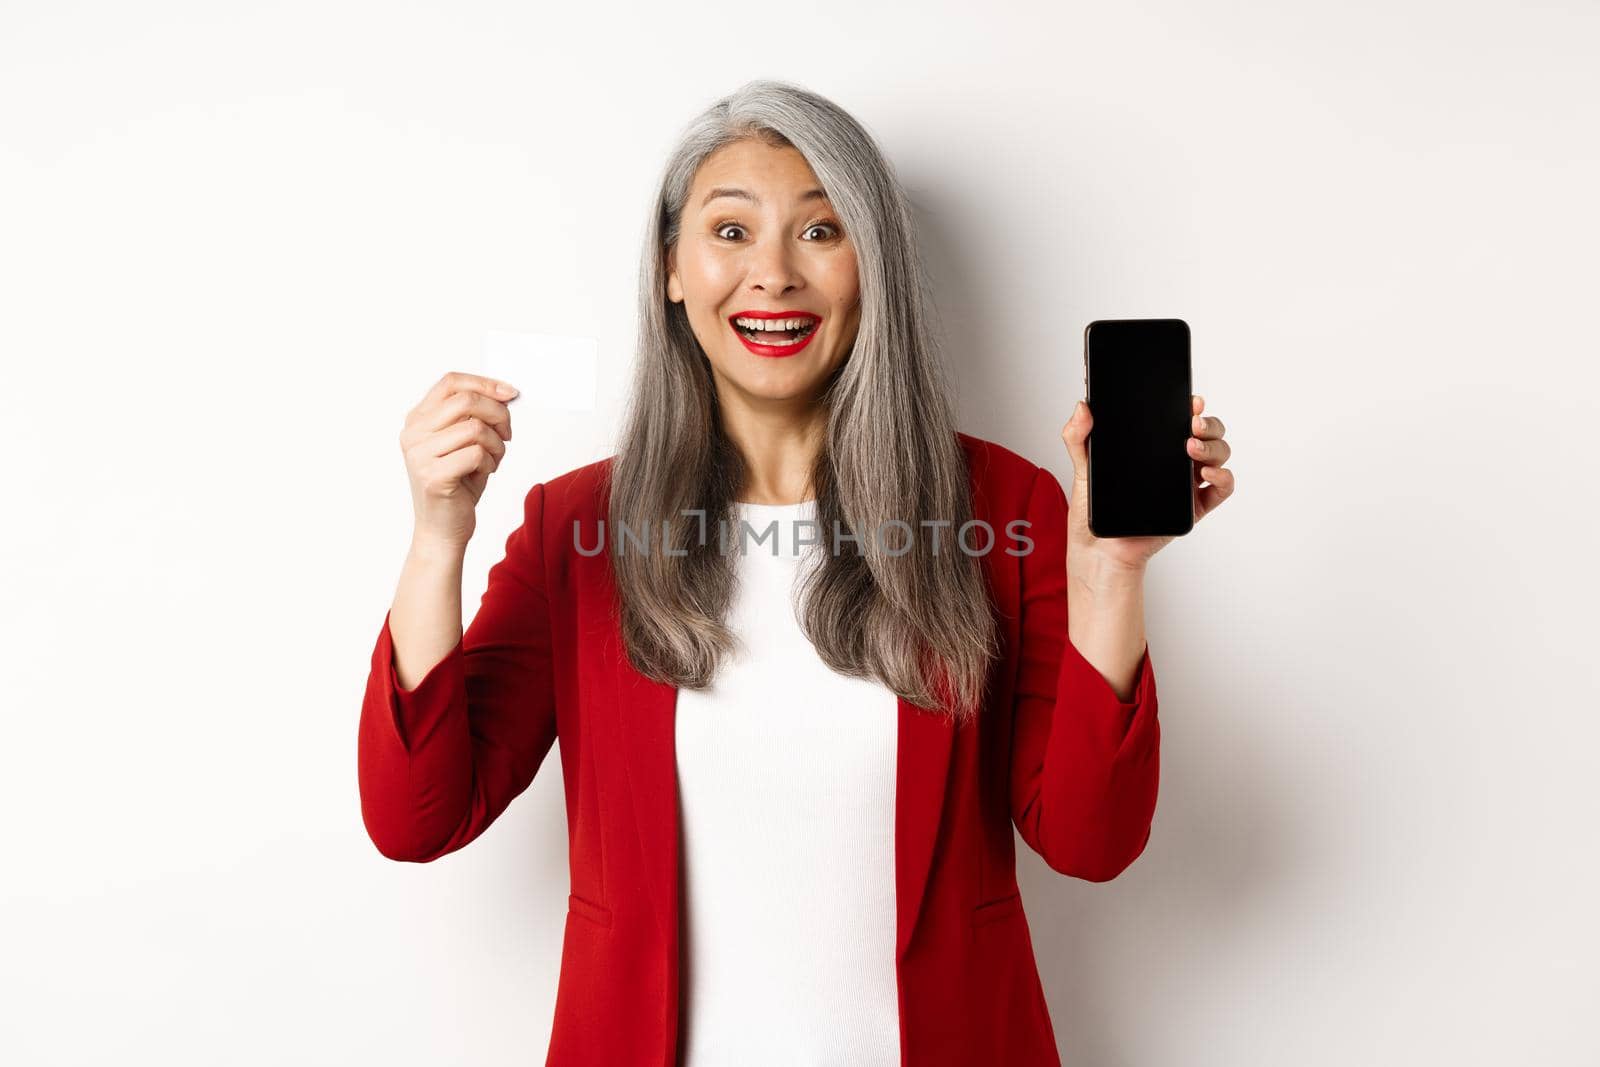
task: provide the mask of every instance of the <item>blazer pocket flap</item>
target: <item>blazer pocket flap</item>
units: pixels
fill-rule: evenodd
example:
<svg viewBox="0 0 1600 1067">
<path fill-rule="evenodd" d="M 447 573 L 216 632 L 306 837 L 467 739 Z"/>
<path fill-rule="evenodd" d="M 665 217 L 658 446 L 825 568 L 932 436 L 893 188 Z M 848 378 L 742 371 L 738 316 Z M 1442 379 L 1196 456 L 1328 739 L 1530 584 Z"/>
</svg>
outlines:
<svg viewBox="0 0 1600 1067">
<path fill-rule="evenodd" d="M 569 892 L 568 900 L 570 913 L 607 927 L 612 925 L 613 913 L 610 908 Z"/>
<path fill-rule="evenodd" d="M 1023 910 L 1022 898 L 1019 890 L 1000 898 L 977 905 L 973 910 L 972 921 L 975 927 L 982 926 L 1006 918 Z"/>
</svg>

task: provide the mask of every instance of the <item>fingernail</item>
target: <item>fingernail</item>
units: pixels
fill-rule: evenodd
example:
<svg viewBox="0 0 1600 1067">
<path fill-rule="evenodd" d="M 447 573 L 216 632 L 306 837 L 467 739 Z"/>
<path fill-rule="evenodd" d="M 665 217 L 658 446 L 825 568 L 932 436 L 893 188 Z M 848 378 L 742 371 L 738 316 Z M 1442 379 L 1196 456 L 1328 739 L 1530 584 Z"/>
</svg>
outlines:
<svg viewBox="0 0 1600 1067">
<path fill-rule="evenodd" d="M 496 386 L 496 392 L 503 397 L 513 397 L 519 395 L 519 390 L 507 383 L 503 382 L 499 382 Z"/>
</svg>

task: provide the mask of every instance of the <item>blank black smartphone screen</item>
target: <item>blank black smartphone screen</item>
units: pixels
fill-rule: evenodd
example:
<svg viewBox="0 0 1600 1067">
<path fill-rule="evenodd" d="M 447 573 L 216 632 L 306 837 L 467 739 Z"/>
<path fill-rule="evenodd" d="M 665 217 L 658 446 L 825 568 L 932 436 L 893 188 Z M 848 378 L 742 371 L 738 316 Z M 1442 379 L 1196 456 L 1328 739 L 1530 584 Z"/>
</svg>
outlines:
<svg viewBox="0 0 1600 1067">
<path fill-rule="evenodd" d="M 1181 319 L 1094 320 L 1085 330 L 1085 390 L 1093 421 L 1088 440 L 1088 526 L 1096 537 L 1184 535 L 1194 527 L 1195 485 L 1193 461 L 1185 445 L 1192 428 L 1190 330 Z"/>
</svg>

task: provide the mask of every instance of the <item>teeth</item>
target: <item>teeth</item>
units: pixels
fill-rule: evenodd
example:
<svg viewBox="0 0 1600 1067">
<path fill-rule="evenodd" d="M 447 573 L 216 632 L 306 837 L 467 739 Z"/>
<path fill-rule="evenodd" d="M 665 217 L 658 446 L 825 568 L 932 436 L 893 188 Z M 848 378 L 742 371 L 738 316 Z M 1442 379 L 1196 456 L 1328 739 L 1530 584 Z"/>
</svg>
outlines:
<svg viewBox="0 0 1600 1067">
<path fill-rule="evenodd" d="M 737 318 L 734 323 L 748 329 L 777 331 L 791 329 L 796 329 L 810 325 L 815 321 L 807 318 L 765 319 Z"/>
</svg>

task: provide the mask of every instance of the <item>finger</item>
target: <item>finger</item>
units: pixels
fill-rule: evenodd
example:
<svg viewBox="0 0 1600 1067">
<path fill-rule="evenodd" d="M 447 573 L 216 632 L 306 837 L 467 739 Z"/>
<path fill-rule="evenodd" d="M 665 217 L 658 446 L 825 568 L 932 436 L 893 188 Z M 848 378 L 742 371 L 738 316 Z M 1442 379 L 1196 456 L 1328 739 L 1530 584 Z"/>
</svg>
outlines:
<svg viewBox="0 0 1600 1067">
<path fill-rule="evenodd" d="M 453 451 L 437 459 L 434 472 L 441 483 L 453 480 L 466 481 L 476 474 L 486 474 L 492 472 L 498 465 L 498 459 L 479 445 L 473 444 Z"/>
<path fill-rule="evenodd" d="M 1198 415 L 1204 410 L 1204 397 L 1198 394 L 1191 394 L 1191 404 L 1194 415 Z"/>
<path fill-rule="evenodd" d="M 505 452 L 506 446 L 496 430 L 472 416 L 448 426 L 427 438 L 431 455 L 442 457 L 476 444 L 481 446 L 498 460 Z"/>
<path fill-rule="evenodd" d="M 491 472 L 479 470 L 461 480 L 470 494 L 475 504 L 480 501 L 484 492 L 487 480 Z"/>
<path fill-rule="evenodd" d="M 423 405 L 436 404 L 453 394 L 463 392 L 475 392 L 506 401 L 520 395 L 516 387 L 500 380 L 465 372 L 451 371 L 442 376 L 424 397 Z"/>
<path fill-rule="evenodd" d="M 1231 455 L 1231 444 L 1220 438 L 1207 440 L 1191 437 L 1187 439 L 1188 454 L 1196 461 L 1202 461 L 1219 466 L 1225 463 Z"/>
<path fill-rule="evenodd" d="M 1220 438 L 1224 436 L 1226 431 L 1222 421 L 1215 416 L 1203 416 L 1195 415 L 1192 421 L 1191 431 L 1196 437 L 1205 438 Z"/>
<path fill-rule="evenodd" d="M 474 389 L 450 394 L 428 413 L 421 424 L 425 432 L 433 432 L 470 417 L 476 417 L 485 424 L 495 427 L 503 439 L 509 440 L 511 433 L 509 408 L 505 404 Z"/>
<path fill-rule="evenodd" d="M 1202 473 L 1209 484 L 1199 490 L 1196 511 L 1196 521 L 1208 514 L 1234 493 L 1235 481 L 1233 472 L 1221 467 L 1202 467 Z"/>
</svg>

